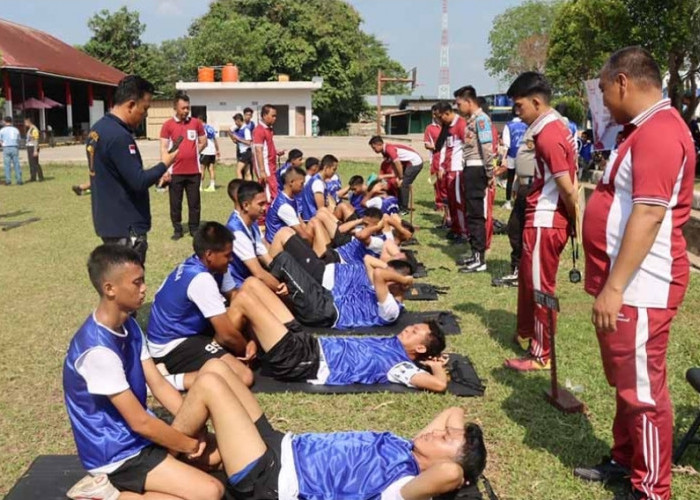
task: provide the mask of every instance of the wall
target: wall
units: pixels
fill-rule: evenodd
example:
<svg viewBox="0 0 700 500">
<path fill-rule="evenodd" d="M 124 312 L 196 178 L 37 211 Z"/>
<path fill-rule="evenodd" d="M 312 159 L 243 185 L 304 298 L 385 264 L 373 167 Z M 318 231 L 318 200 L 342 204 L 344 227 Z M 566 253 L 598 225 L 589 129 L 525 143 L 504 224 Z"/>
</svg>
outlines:
<svg viewBox="0 0 700 500">
<path fill-rule="evenodd" d="M 169 100 L 156 100 L 152 101 L 151 106 L 148 111 L 148 115 L 146 121 L 146 135 L 148 139 L 158 139 L 160 136 L 160 131 L 164 122 L 173 116 L 174 112 L 173 109 L 172 100 L 168 99 Z"/>
</svg>

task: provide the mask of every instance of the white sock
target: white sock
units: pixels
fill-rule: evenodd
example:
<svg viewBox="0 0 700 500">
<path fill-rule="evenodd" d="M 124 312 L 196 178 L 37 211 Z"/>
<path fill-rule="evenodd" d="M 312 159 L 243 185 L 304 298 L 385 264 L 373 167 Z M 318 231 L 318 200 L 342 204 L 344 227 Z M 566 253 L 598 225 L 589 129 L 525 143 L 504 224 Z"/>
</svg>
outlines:
<svg viewBox="0 0 700 500">
<path fill-rule="evenodd" d="M 215 183 L 212 179 L 210 182 L 210 187 L 215 187 Z"/>
<path fill-rule="evenodd" d="M 169 382 L 173 387 L 179 391 L 185 391 L 184 382 L 184 374 L 180 373 L 181 374 L 171 374 L 164 376 L 165 380 Z"/>
</svg>

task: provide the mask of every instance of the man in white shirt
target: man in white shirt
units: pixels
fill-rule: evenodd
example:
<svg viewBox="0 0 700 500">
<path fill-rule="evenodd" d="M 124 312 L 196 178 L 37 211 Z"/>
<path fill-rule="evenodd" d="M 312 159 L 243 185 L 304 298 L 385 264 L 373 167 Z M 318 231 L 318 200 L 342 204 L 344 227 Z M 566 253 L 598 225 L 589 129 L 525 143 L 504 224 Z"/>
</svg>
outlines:
<svg viewBox="0 0 700 500">
<path fill-rule="evenodd" d="M 19 162 L 19 150 L 20 132 L 12 123 L 12 118 L 8 116 L 3 119 L 4 125 L 0 132 L 0 145 L 3 149 L 3 158 L 5 174 L 5 185 L 11 185 L 11 169 L 14 168 L 15 178 L 17 185 L 23 185 L 21 170 Z"/>
</svg>

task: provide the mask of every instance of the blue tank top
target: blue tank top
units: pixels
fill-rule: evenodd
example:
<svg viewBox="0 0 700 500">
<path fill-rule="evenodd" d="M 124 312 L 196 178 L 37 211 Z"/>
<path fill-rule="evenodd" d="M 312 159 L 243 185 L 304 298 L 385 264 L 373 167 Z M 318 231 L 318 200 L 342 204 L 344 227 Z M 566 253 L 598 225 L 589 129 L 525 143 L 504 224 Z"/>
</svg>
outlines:
<svg viewBox="0 0 700 500">
<path fill-rule="evenodd" d="M 187 295 L 187 289 L 194 278 L 200 274 L 210 272 L 197 256 L 193 255 L 177 266 L 166 279 L 156 293 L 151 310 L 147 330 L 148 341 L 161 346 L 171 341 L 200 334 L 206 330 L 208 322 L 195 303 L 190 300 Z M 220 287 L 223 280 L 223 276 L 211 273 Z"/>
<path fill-rule="evenodd" d="M 214 140 L 216 137 L 216 129 L 212 126 L 208 124 L 205 124 L 204 127 L 205 133 L 208 140 Z"/>
<path fill-rule="evenodd" d="M 299 487 L 299 497 L 308 500 L 337 499 L 379 499 L 383 491 L 396 481 L 406 476 L 417 476 L 420 471 L 412 453 L 413 446 L 412 442 L 388 432 L 340 432 L 327 434 L 314 433 L 295 435 L 292 439 L 292 448 Z"/>
<path fill-rule="evenodd" d="M 234 233 L 239 232 L 243 233 L 251 242 L 255 250 L 257 242 L 262 241 L 262 236 L 259 228 L 257 222 L 253 222 L 252 226 L 247 227 L 236 210 L 231 215 L 227 223 L 227 227 Z M 235 283 L 235 288 L 240 288 L 245 280 L 252 275 L 249 269 L 240 258 L 236 256 L 234 251 L 231 263 L 229 265 L 229 271 Z"/>
<path fill-rule="evenodd" d="M 275 236 L 280 229 L 287 226 L 279 215 L 279 211 L 283 206 L 287 205 L 291 206 L 295 213 L 301 218 L 298 207 L 296 198 L 291 199 L 281 190 L 276 198 L 275 198 L 267 212 L 265 223 L 266 230 L 265 233 L 265 238 L 268 243 L 272 243 Z"/>
<path fill-rule="evenodd" d="M 135 455 L 152 443 L 131 429 L 107 396 L 89 394 L 85 380 L 78 372 L 75 366 L 77 360 L 89 350 L 98 346 L 108 348 L 116 354 L 122 362 L 129 386 L 143 408 L 146 409 L 146 384 L 141 362 L 142 337 L 140 328 L 133 318 L 129 317 L 123 326 L 128 335 L 119 337 L 100 324 L 90 315 L 74 336 L 69 345 L 63 368 L 63 385 L 65 402 L 79 456 L 85 469 L 90 470 L 102 467 Z"/>
<path fill-rule="evenodd" d="M 408 362 L 412 363 L 398 337 L 320 337 L 319 340 L 330 374 L 325 384 L 330 385 L 349 385 L 355 383 L 371 385 L 389 383 L 388 374 L 391 369 L 399 363 Z"/>
<path fill-rule="evenodd" d="M 510 138 L 510 145 L 507 153 L 508 157 L 512 158 L 516 158 L 518 149 L 522 141 L 524 135 L 528 128 L 526 124 L 520 120 L 516 121 L 511 121 L 506 124 L 509 130 Z"/>
<path fill-rule="evenodd" d="M 336 193 L 342 188 L 342 181 L 338 174 L 334 174 L 326 183 L 327 189 L 329 194 L 335 201 L 337 203 L 340 201 Z"/>
<path fill-rule="evenodd" d="M 291 166 L 290 162 L 286 162 L 277 170 L 276 174 L 278 185 L 280 188 L 280 191 L 284 185 L 283 177 L 286 172 Z"/>
<path fill-rule="evenodd" d="M 334 327 L 338 329 L 346 329 L 355 327 L 376 326 L 390 324 L 379 316 L 378 306 L 376 293 L 367 275 L 364 264 L 336 264 L 334 274 L 335 279 L 333 291 L 334 302 L 338 311 L 338 318 Z"/>
<path fill-rule="evenodd" d="M 399 213 L 399 207 L 397 198 L 392 196 L 387 197 L 382 199 L 382 203 L 381 210 L 383 214 L 393 215 L 394 214 Z"/>
<path fill-rule="evenodd" d="M 320 173 L 316 173 L 305 185 L 302 192 L 302 204 L 301 209 L 304 220 L 308 221 L 309 220 L 316 215 L 317 209 L 314 193 L 312 187 L 315 181 L 319 180 L 323 182 L 324 188 L 323 195 L 325 199 L 328 194 L 328 188 Z"/>
<path fill-rule="evenodd" d="M 354 237 L 350 242 L 337 248 L 336 251 L 341 257 L 344 263 L 364 263 L 364 256 L 369 255 L 376 257 L 380 256 L 369 248 L 361 241 Z M 386 236 L 383 234 L 379 236 L 374 237 L 386 240 Z"/>
<path fill-rule="evenodd" d="M 349 202 L 354 208 L 356 213 L 362 218 L 365 214 L 365 207 L 362 206 L 362 201 L 364 197 L 364 194 L 360 194 L 350 193 L 349 198 Z"/>
</svg>

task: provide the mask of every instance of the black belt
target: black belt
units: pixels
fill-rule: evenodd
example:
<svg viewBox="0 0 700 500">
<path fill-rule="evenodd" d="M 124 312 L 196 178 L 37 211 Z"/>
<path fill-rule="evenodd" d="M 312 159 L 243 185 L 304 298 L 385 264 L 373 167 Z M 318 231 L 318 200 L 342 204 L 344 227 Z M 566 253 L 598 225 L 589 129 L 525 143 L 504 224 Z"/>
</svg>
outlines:
<svg viewBox="0 0 700 500">
<path fill-rule="evenodd" d="M 534 178 L 533 176 L 529 176 L 527 177 L 519 177 L 521 186 L 522 185 L 526 185 L 528 186 L 532 185 Z"/>
</svg>

